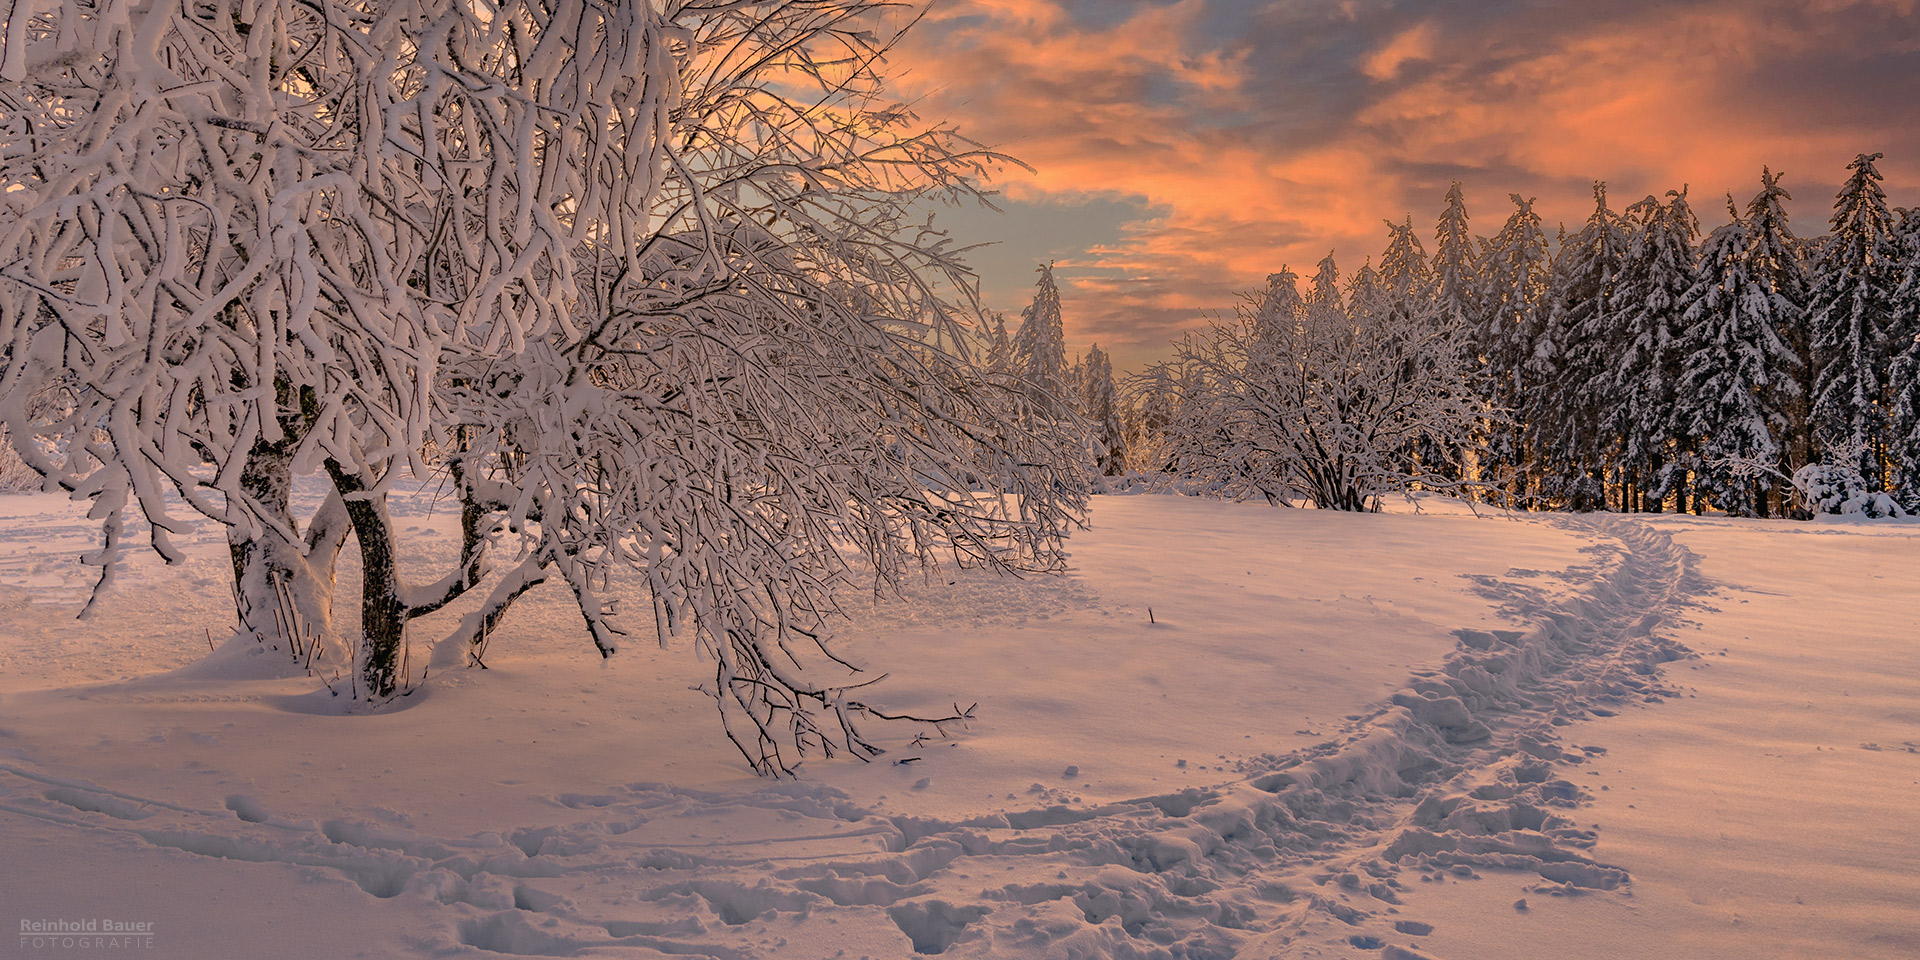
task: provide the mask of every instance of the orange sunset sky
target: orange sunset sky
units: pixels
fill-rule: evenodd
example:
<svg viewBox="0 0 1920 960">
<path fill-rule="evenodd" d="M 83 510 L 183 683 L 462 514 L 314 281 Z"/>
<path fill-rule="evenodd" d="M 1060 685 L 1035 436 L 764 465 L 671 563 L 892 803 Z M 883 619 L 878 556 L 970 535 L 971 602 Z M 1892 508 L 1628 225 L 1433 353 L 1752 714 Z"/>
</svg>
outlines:
<svg viewBox="0 0 1920 960">
<path fill-rule="evenodd" d="M 1796 234 L 1821 234 L 1847 163 L 1858 152 L 1880 152 L 1890 203 L 1920 204 L 1920 34 L 1915 0 L 1512 0 L 939 0 L 894 56 L 892 90 L 923 115 L 1035 167 L 1005 167 L 996 183 L 1006 213 L 944 210 L 939 217 L 961 241 L 994 243 L 971 254 L 988 305 L 1016 314 L 1030 297 L 1036 261 L 1056 260 L 1070 351 L 1100 342 L 1121 369 L 1138 368 L 1209 311 L 1223 311 L 1285 263 L 1304 276 L 1332 248 L 1346 277 L 1385 246 L 1385 220 L 1410 214 L 1428 249 L 1449 180 L 1462 180 L 1474 230 L 1491 237 L 1511 211 L 1510 191 L 1534 198 L 1550 234 L 1561 222 L 1574 230 L 1591 209 L 1591 181 L 1606 179 L 1613 209 L 1685 184 L 1704 230 L 1726 221 L 1725 193 L 1743 203 L 1755 192 L 1762 163 L 1785 172 Z"/>
</svg>

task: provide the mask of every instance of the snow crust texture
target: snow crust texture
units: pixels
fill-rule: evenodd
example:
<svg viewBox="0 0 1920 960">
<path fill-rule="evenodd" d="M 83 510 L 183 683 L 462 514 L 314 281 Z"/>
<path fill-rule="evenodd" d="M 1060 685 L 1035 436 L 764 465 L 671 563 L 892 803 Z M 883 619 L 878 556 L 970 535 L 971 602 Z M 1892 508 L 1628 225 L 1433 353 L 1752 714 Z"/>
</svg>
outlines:
<svg viewBox="0 0 1920 960">
<path fill-rule="evenodd" d="M 553 795 L 553 816 L 512 829 L 450 838 L 412 827 L 406 818 L 291 819 L 254 795 L 233 794 L 219 810 L 180 805 L 109 784 L 49 775 L 24 762 L 0 763 L 0 811 L 120 841 L 224 860 L 293 865 L 317 881 L 345 879 L 373 898 L 411 902 L 419 922 L 398 937 L 420 955 L 471 955 L 755 958 L 911 954 L 962 957 L 1194 958 L 1287 955 L 1306 945 L 1338 942 L 1391 957 L 1424 957 L 1411 946 L 1433 926 L 1397 914 L 1408 888 L 1499 870 L 1533 875 L 1528 896 L 1554 897 L 1617 889 L 1631 880 L 1626 871 L 1590 855 L 1597 836 L 1574 820 L 1586 794 L 1568 775 L 1602 750 L 1569 742 L 1575 721 L 1673 695 L 1660 666 L 1692 654 L 1659 632 L 1706 590 L 1690 553 L 1653 525 L 1612 518 L 1591 520 L 1597 561 L 1568 593 L 1487 578 L 1480 587 L 1530 630 L 1461 630 L 1453 653 L 1323 744 L 1239 761 L 1239 780 L 1090 807 L 1044 806 L 951 821 L 881 813 L 826 784 L 778 781 L 742 793 L 637 781 L 603 793 Z"/>
</svg>

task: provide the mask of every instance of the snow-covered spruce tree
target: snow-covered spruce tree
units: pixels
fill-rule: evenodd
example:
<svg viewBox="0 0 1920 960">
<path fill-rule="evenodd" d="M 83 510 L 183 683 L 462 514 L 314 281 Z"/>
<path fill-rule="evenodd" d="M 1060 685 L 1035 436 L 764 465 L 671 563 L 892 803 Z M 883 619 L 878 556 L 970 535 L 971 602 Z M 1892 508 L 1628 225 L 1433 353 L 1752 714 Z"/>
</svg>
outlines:
<svg viewBox="0 0 1920 960">
<path fill-rule="evenodd" d="M 1894 293 L 1895 355 L 1889 378 L 1896 388 L 1893 398 L 1893 424 L 1890 455 L 1895 474 L 1894 487 L 1896 497 L 1911 513 L 1920 512 L 1920 207 L 1902 210 L 1897 228 L 1900 259 L 1899 280 Z"/>
<path fill-rule="evenodd" d="M 1324 509 L 1377 510 L 1381 496 L 1419 484 L 1428 488 L 1459 486 L 1418 463 L 1413 454 L 1423 438 L 1434 438 L 1437 449 L 1463 448 L 1484 411 L 1465 378 L 1456 326 L 1394 322 L 1391 313 L 1364 319 L 1350 317 L 1335 298 L 1313 295 L 1276 340 L 1257 326 L 1269 297 L 1285 289 L 1271 286 L 1268 292 L 1248 295 L 1232 322 L 1218 322 L 1175 343 L 1174 357 L 1128 380 L 1130 393 L 1167 392 L 1174 396 L 1159 462 L 1192 485 L 1237 498 L 1258 496 L 1279 504 L 1301 497 Z M 1322 263 L 1320 290 L 1328 289 L 1337 271 Z"/>
<path fill-rule="evenodd" d="M 1393 316 L 1393 324 L 1430 324 L 1439 322 L 1436 294 L 1437 283 L 1423 247 L 1407 215 L 1400 224 L 1385 220 L 1389 233 L 1388 245 L 1383 253 L 1380 277 L 1385 290 L 1386 308 Z M 1464 464 L 1461 451 L 1438 449 L 1431 437 L 1419 440 L 1413 455 L 1424 472 L 1431 472 L 1447 483 L 1460 480 Z"/>
<path fill-rule="evenodd" d="M 1036 269 L 1040 275 L 1033 300 L 1021 311 L 1022 318 L 1014 336 L 1014 367 L 1044 397 L 1068 399 L 1071 393 L 1065 348 L 1060 296 L 1050 264 L 1042 264 Z"/>
<path fill-rule="evenodd" d="M 784 772 L 809 751 L 874 753 L 853 724 L 869 707 L 804 665 L 803 640 L 832 668 L 821 630 L 852 545 L 887 578 L 939 555 L 995 566 L 1057 567 L 1060 530 L 1084 498 L 1078 436 L 1053 421 L 1012 426 L 1017 404 L 936 343 L 957 341 L 957 311 L 932 291 L 970 279 L 939 242 L 914 232 L 906 210 L 929 190 L 964 196 L 991 156 L 881 100 L 886 3 L 860 1 L 626 4 L 531 0 L 482 7 L 445 0 L 308 4 L 70 1 L 10 28 L 0 148 L 0 410 L 18 453 L 51 481 L 96 504 L 104 589 L 132 515 L 151 522 L 151 546 L 172 561 L 176 509 L 193 510 L 228 525 L 242 627 L 265 639 L 348 647 L 357 695 L 379 701 L 401 687 L 406 622 L 479 589 L 487 598 L 440 647 L 439 661 L 476 657 L 513 598 L 549 576 L 571 588 L 594 643 L 610 655 L 622 630 L 608 592 L 624 570 L 649 591 L 660 637 L 689 632 L 715 665 L 713 688 L 728 733 L 758 771 Z M 463 553 L 454 568 L 425 587 L 399 570 L 386 498 L 398 478 L 443 470 L 462 499 Z M 359 628 L 330 644 L 335 558 L 351 536 L 366 574 Z M 309 519 L 292 514 L 291 478 L 316 471 L 331 481 L 326 503 Z M 487 534 L 499 524 L 522 532 L 520 554 L 498 557 Z"/>
<path fill-rule="evenodd" d="M 982 352 L 981 364 L 988 372 L 996 374 L 1011 374 L 1015 372 L 1013 341 L 1006 327 L 1004 314 L 996 309 L 985 312 L 985 322 L 980 339 Z"/>
<path fill-rule="evenodd" d="M 1760 190 L 1749 202 L 1744 215 L 1748 235 L 1747 272 L 1770 292 L 1770 300 L 1781 312 L 1777 318 L 1776 331 L 1793 356 L 1794 389 L 1782 393 L 1783 410 L 1788 420 L 1787 432 L 1782 441 L 1784 464 L 1806 464 L 1818 461 L 1811 425 L 1810 406 L 1816 370 L 1813 362 L 1812 339 L 1807 317 L 1808 281 L 1803 262 L 1803 244 L 1792 234 L 1783 202 L 1792 198 L 1780 182 L 1782 175 L 1763 167 Z M 1782 511 L 1790 507 L 1790 485 L 1778 481 L 1784 479 L 1774 474 L 1773 499 Z"/>
<path fill-rule="evenodd" d="M 1212 411 L 1203 406 L 1188 406 L 1189 400 L 1200 401 L 1207 395 L 1196 368 L 1161 365 L 1151 368 L 1128 389 L 1131 394 L 1159 400 L 1164 425 L 1152 459 L 1145 459 L 1149 451 L 1144 447 L 1136 448 L 1136 463 L 1155 463 L 1161 473 L 1181 475 L 1183 469 L 1178 452 L 1191 445 L 1197 420 L 1211 416 Z M 1283 264 L 1279 272 L 1267 276 L 1267 289 L 1249 299 L 1251 307 L 1249 354 L 1270 358 L 1288 349 L 1310 308 L 1310 299 L 1299 291 L 1300 276 Z M 1329 296 L 1336 297 L 1337 269 L 1329 252 L 1316 275 L 1313 299 Z M 1196 452 L 1186 457 L 1187 466 L 1196 469 L 1206 461 Z M 1174 443 L 1170 428 L 1180 426 L 1182 443 Z M 1188 480 L 1200 476 L 1196 473 L 1189 473 Z"/>
<path fill-rule="evenodd" d="M 1446 196 L 1446 206 L 1439 218 L 1436 230 L 1436 249 L 1432 266 L 1435 278 L 1436 309 L 1444 323 L 1470 330 L 1480 323 L 1480 250 L 1470 229 L 1461 184 L 1454 180 Z"/>
<path fill-rule="evenodd" d="M 1746 464 L 1756 462 L 1782 469 L 1782 441 L 1789 426 L 1784 403 L 1798 390 L 1793 376 L 1799 361 L 1778 332 L 1791 323 L 1796 306 L 1782 296 L 1765 275 L 1754 272 L 1752 234 L 1728 196 L 1729 223 L 1715 230 L 1704 243 L 1696 281 L 1680 302 L 1684 329 L 1676 346 L 1681 370 L 1675 393 L 1673 434 L 1690 439 L 1697 489 L 1733 516 L 1768 516 L 1767 486 Z"/>
<path fill-rule="evenodd" d="M 1096 475 L 1109 477 L 1123 475 L 1127 469 L 1126 440 L 1110 357 L 1095 343 L 1077 366 L 1079 404 L 1083 415 L 1091 427 L 1096 448 L 1094 468 Z"/>
<path fill-rule="evenodd" d="M 1346 293 L 1347 308 L 1351 316 L 1358 320 L 1365 320 L 1383 316 L 1393 309 L 1391 294 L 1378 271 L 1374 269 L 1369 258 L 1349 282 Z"/>
<path fill-rule="evenodd" d="M 1384 221 L 1389 231 L 1389 242 L 1383 254 L 1380 272 L 1381 280 L 1393 301 L 1393 308 L 1411 316 L 1425 316 L 1432 312 L 1436 289 L 1436 280 L 1422 244 L 1412 226 L 1410 214 L 1402 223 Z"/>
<path fill-rule="evenodd" d="M 1674 345 L 1681 322 L 1681 300 L 1694 283 L 1698 227 L 1683 190 L 1668 191 L 1666 203 L 1650 195 L 1627 208 L 1624 218 L 1629 234 L 1628 250 L 1614 289 L 1612 312 L 1618 319 L 1620 333 L 1613 346 L 1612 395 L 1621 401 L 1608 408 L 1606 429 L 1619 439 L 1620 488 L 1625 512 L 1659 512 L 1667 495 L 1680 486 L 1669 468 L 1672 459 L 1671 410 L 1680 361 Z"/>
<path fill-rule="evenodd" d="M 1480 244 L 1470 229 L 1461 182 L 1452 181 L 1436 226 L 1436 248 L 1432 263 L 1434 278 L 1433 321 L 1467 332 L 1456 339 L 1462 354 L 1460 360 L 1476 388 L 1484 396 L 1488 395 L 1485 359 L 1480 354 L 1472 332 L 1480 323 Z M 1443 462 L 1456 462 L 1463 477 L 1479 477 L 1485 468 L 1477 456 L 1466 450 L 1442 452 Z M 1486 438 L 1484 428 L 1473 449 L 1484 447 Z"/>
<path fill-rule="evenodd" d="M 1304 300 L 1304 309 L 1310 313 L 1318 312 L 1330 317 L 1345 314 L 1345 306 L 1339 283 L 1339 268 L 1332 250 L 1318 264 L 1315 273 L 1309 282 L 1309 290 Z"/>
<path fill-rule="evenodd" d="M 1875 163 L 1882 154 L 1860 154 L 1848 165 L 1852 173 L 1837 196 L 1829 234 L 1820 241 L 1807 307 L 1817 368 L 1811 412 L 1822 449 L 1859 450 L 1859 462 L 1854 465 L 1873 491 L 1886 490 L 1889 417 L 1893 388 L 1886 375 L 1897 349 L 1892 341 L 1895 333 L 1894 298 L 1899 260 L 1892 213 L 1888 210 Z"/>
<path fill-rule="evenodd" d="M 1283 265 L 1280 271 L 1267 277 L 1268 287 L 1259 298 L 1258 306 L 1252 322 L 1256 339 L 1277 345 L 1290 334 L 1306 304 L 1298 289 L 1299 276 Z"/>
<path fill-rule="evenodd" d="M 1615 394 L 1610 377 L 1613 348 L 1619 331 L 1612 311 L 1614 286 L 1624 260 L 1628 238 L 1617 214 L 1608 207 L 1604 182 L 1594 182 L 1595 209 L 1579 231 L 1564 240 L 1554 261 L 1554 277 L 1543 339 L 1552 345 L 1550 373 L 1537 388 L 1529 417 L 1544 495 L 1574 510 L 1588 510 L 1606 507 L 1608 468 L 1615 447 L 1602 427 L 1602 411 L 1624 401 Z"/>
<path fill-rule="evenodd" d="M 1481 266 L 1478 302 L 1482 308 L 1472 337 L 1483 360 L 1489 401 L 1499 409 L 1510 411 L 1513 421 L 1507 429 L 1490 433 L 1485 479 L 1500 486 L 1515 500 L 1530 503 L 1536 485 L 1530 476 L 1527 423 L 1538 407 L 1536 388 L 1546 381 L 1551 371 L 1553 345 L 1542 338 L 1552 273 L 1548 242 L 1531 201 L 1511 193 L 1516 210 L 1487 245 Z"/>
</svg>

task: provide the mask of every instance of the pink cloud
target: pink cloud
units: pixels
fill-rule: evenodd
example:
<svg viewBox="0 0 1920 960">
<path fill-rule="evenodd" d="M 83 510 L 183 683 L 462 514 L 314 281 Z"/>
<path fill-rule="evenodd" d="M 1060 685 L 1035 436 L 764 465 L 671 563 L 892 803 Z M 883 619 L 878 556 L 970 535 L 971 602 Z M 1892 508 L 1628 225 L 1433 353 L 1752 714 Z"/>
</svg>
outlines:
<svg viewBox="0 0 1920 960">
<path fill-rule="evenodd" d="M 1378 49 L 1367 55 L 1361 62 L 1362 71 L 1369 77 L 1376 80 L 1390 80 L 1398 74 L 1402 66 L 1410 62 L 1430 60 L 1433 56 L 1437 31 L 1429 20 L 1399 33 Z"/>
<path fill-rule="evenodd" d="M 1898 90 L 1912 73 L 1890 76 L 1881 114 L 1835 107 L 1846 91 L 1803 91 L 1781 72 L 1914 50 L 1913 30 L 1870 30 L 1912 15 L 1913 1 L 1797 3 L 1717 0 L 1675 12 L 1663 6 L 1612 13 L 1566 3 L 1583 15 L 1562 25 L 1546 3 L 1529 18 L 1488 19 L 1477 8 L 1448 15 L 1443 3 L 1399 21 L 1359 5 L 1277 25 L 1263 11 L 1194 0 L 1105 11 L 1098 26 L 1080 22 L 1057 0 L 962 0 L 945 4 L 900 59 L 913 67 L 901 89 L 921 101 L 922 110 L 1035 166 L 1032 173 L 1010 168 L 1000 185 L 1014 201 L 1058 201 L 1098 195 L 1136 198 L 1158 213 L 1062 265 L 1068 334 L 1077 345 L 1102 341 L 1123 365 L 1137 365 L 1208 308 L 1229 310 L 1236 290 L 1251 288 L 1284 263 L 1305 274 L 1332 247 L 1349 274 L 1384 243 L 1383 219 L 1410 213 L 1426 236 L 1449 178 L 1465 181 L 1476 230 L 1491 235 L 1505 216 L 1508 190 L 1539 196 L 1547 221 L 1585 219 L 1589 180 L 1608 178 L 1621 202 L 1691 182 L 1700 201 L 1732 188 L 1744 200 L 1763 163 L 1791 172 L 1800 233 L 1820 232 L 1831 187 L 1855 151 L 1884 149 L 1890 189 L 1920 187 L 1920 108 Z"/>
</svg>

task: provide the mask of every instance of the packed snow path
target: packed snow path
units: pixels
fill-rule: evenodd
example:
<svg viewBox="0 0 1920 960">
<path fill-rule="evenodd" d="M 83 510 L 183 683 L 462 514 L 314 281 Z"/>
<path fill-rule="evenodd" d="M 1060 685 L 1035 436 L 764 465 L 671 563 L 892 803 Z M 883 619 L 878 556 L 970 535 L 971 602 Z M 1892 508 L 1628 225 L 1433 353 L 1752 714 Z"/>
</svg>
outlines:
<svg viewBox="0 0 1920 960">
<path fill-rule="evenodd" d="M 371 898 L 408 898 L 426 907 L 426 922 L 403 936 L 407 948 L 429 954 L 487 952 L 533 956 L 709 956 L 722 958 L 926 954 L 966 957 L 1205 957 L 1307 955 L 1331 943 L 1413 957 L 1387 944 L 1430 927 L 1396 907 L 1420 883 L 1448 883 L 1483 870 L 1527 871 L 1541 896 L 1612 890 L 1629 881 L 1626 872 L 1588 856 L 1596 836 L 1572 817 L 1585 794 L 1568 775 L 1598 749 L 1575 746 L 1580 720 L 1670 694 L 1658 667 L 1688 653 L 1657 631 L 1704 589 L 1685 550 L 1649 524 L 1608 517 L 1589 521 L 1601 558 L 1585 581 L 1563 595 L 1487 577 L 1481 587 L 1532 630 L 1464 630 L 1442 669 L 1418 671 L 1390 701 L 1317 746 L 1240 761 L 1241 780 L 1090 808 L 1056 805 L 949 822 L 876 812 L 828 785 L 786 781 L 743 792 L 707 792 L 651 783 L 552 798 L 565 815 L 463 838 L 427 835 L 392 819 L 293 820 L 252 796 L 232 795 L 222 809 L 198 809 L 120 785 L 64 777 L 17 762 L 0 766 L 0 811 L 58 827 L 225 860 L 288 864 L 349 881 Z"/>
</svg>

